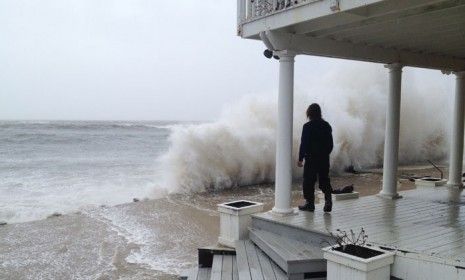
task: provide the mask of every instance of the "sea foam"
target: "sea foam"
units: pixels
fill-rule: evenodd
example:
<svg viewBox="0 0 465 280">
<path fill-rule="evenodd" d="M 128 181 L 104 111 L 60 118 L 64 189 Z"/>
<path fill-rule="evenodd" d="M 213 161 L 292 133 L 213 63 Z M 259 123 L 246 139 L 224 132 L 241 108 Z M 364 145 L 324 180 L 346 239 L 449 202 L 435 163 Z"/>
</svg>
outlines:
<svg viewBox="0 0 465 280">
<path fill-rule="evenodd" d="M 277 114 L 276 93 L 271 93 L 266 98 L 262 96 L 248 96 L 224 111 L 221 117 L 215 122 L 172 128 L 169 151 L 160 158 L 164 172 L 164 186 L 170 186 L 170 191 L 177 192 L 203 191 L 274 181 L 276 120 Z M 298 152 L 302 125 L 306 122 L 305 110 L 310 103 L 317 102 L 322 106 L 323 116 L 333 127 L 334 149 L 331 155 L 332 172 L 340 172 L 346 167 L 364 168 L 382 165 L 385 127 L 385 109 L 387 100 L 388 78 L 387 71 L 380 66 L 366 65 L 353 69 L 335 71 L 321 78 L 318 83 L 309 84 L 307 89 L 296 89 L 294 104 L 293 156 L 295 162 Z M 399 159 L 401 164 L 414 163 L 423 163 L 428 159 L 441 160 L 447 156 L 448 144 L 450 95 L 427 80 L 420 84 L 405 74 L 402 98 Z M 295 177 L 301 176 L 302 170 L 294 166 L 293 172 Z"/>
</svg>

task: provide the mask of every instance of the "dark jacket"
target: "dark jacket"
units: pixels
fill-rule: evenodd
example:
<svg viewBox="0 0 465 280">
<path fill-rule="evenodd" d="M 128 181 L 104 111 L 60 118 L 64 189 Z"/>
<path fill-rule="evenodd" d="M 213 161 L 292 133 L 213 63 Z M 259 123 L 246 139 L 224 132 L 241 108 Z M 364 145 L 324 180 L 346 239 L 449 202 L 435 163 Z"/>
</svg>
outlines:
<svg viewBox="0 0 465 280">
<path fill-rule="evenodd" d="M 329 155 L 333 149 L 332 129 L 328 122 L 322 119 L 316 119 L 308 122 L 304 124 L 302 132 L 301 143 L 299 153 L 299 161 L 302 161 L 303 159 L 329 157 Z"/>
</svg>

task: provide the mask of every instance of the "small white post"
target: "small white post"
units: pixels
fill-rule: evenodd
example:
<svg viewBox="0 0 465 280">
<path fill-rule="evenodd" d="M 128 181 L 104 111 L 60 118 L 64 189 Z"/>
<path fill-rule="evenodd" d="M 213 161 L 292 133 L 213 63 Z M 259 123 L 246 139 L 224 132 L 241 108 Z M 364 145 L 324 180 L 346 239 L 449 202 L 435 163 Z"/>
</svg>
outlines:
<svg viewBox="0 0 465 280">
<path fill-rule="evenodd" d="M 386 117 L 385 139 L 384 148 L 383 181 L 382 189 L 379 195 L 382 197 L 393 199 L 400 197 L 397 192 L 397 180 L 398 162 L 399 140 L 400 115 L 401 95 L 402 65 L 398 63 L 395 63 L 384 66 L 389 69 L 389 88 L 387 104 Z"/>
<path fill-rule="evenodd" d="M 462 180 L 463 156 L 464 134 L 464 113 L 465 91 L 465 71 L 456 73 L 456 87 L 454 104 L 453 117 L 453 122 L 451 138 L 450 159 L 449 178 L 448 185 L 452 187 L 456 187 L 458 188 L 463 187 Z"/>
<path fill-rule="evenodd" d="M 262 3 L 266 1 L 260 0 L 255 0 L 254 2 L 256 11 L 255 14 L 255 16 L 260 16 L 264 15 L 264 3 Z"/>
<path fill-rule="evenodd" d="M 273 6 L 272 4 L 273 12 L 277 10 L 278 5 L 278 1 L 280 0 L 272 0 Z"/>
<path fill-rule="evenodd" d="M 250 0 L 251 2 L 251 18 L 253 18 L 257 16 L 257 1 L 259 0 Z"/>
<path fill-rule="evenodd" d="M 276 149 L 276 166 L 275 199 L 275 205 L 272 212 L 283 215 L 292 213 L 291 202 L 292 169 L 293 117 L 293 101 L 294 79 L 294 63 L 295 53 L 287 51 L 281 51 L 276 54 L 280 57 L 279 64 L 279 85 L 278 108 L 277 134 Z"/>
<path fill-rule="evenodd" d="M 246 12 L 247 10 L 246 17 L 247 19 L 251 19 L 253 16 L 253 8 L 252 10 L 253 4 L 253 0 L 245 0 L 247 5 L 246 6 Z"/>
<path fill-rule="evenodd" d="M 245 3 L 247 0 L 237 0 L 237 24 L 238 26 L 245 20 L 246 16 Z"/>
</svg>

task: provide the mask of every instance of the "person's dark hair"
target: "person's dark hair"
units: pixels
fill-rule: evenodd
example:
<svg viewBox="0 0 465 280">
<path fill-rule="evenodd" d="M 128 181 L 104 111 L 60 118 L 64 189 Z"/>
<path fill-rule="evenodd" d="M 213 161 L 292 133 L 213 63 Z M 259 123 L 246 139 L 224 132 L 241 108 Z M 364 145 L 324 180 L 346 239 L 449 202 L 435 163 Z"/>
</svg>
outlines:
<svg viewBox="0 0 465 280">
<path fill-rule="evenodd" d="M 317 119 L 321 119 L 322 117 L 321 110 L 320 106 L 316 103 L 312 103 L 308 108 L 306 112 L 307 117 L 311 120 Z"/>
</svg>

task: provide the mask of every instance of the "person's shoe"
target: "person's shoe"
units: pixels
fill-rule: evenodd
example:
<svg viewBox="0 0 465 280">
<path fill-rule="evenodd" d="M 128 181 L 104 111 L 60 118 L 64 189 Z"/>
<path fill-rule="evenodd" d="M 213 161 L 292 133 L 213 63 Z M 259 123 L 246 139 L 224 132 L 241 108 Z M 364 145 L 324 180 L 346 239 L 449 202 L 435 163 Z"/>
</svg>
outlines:
<svg viewBox="0 0 465 280">
<path fill-rule="evenodd" d="M 323 208 L 324 212 L 328 212 L 327 213 L 332 211 L 332 202 L 331 200 L 329 201 L 325 201 L 324 210 Z"/>
<path fill-rule="evenodd" d="M 302 211 L 307 211 L 312 212 L 316 209 L 315 208 L 314 204 L 312 204 L 308 202 L 303 205 L 299 206 L 298 205 L 298 209 Z"/>
<path fill-rule="evenodd" d="M 332 210 L 332 194 L 331 188 L 330 188 L 326 190 L 324 194 L 325 203 L 324 208 L 323 207 L 324 212 L 331 212 Z"/>
</svg>

